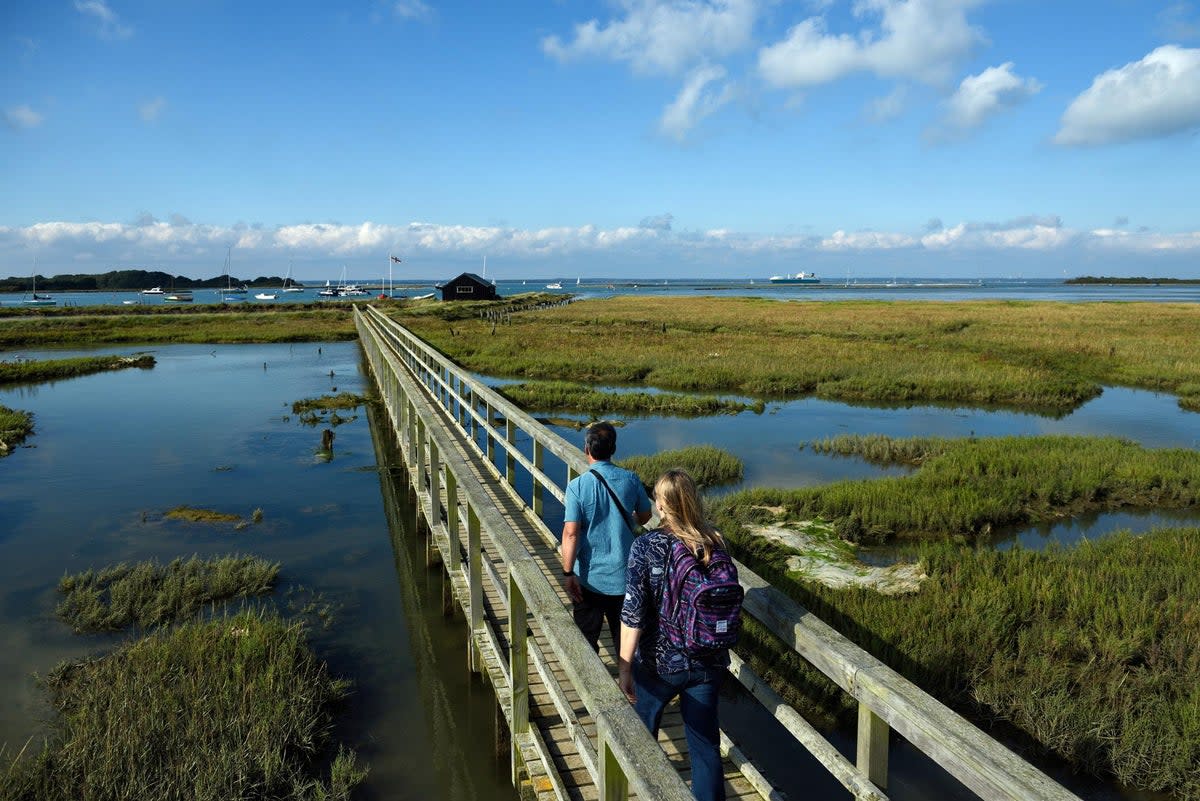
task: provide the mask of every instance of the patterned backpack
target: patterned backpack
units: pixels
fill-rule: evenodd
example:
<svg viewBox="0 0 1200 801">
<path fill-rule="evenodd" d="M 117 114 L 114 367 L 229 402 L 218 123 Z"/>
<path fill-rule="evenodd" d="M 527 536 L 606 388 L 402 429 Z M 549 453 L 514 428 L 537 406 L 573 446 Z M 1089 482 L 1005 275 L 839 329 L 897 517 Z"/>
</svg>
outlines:
<svg viewBox="0 0 1200 801">
<path fill-rule="evenodd" d="M 684 542 L 672 535 L 668 549 L 659 610 L 659 625 L 672 645 L 694 657 L 704 656 L 736 644 L 742 626 L 741 613 L 744 591 L 739 582 L 736 566 L 724 550 L 713 550 L 707 569 L 695 556 Z"/>
</svg>

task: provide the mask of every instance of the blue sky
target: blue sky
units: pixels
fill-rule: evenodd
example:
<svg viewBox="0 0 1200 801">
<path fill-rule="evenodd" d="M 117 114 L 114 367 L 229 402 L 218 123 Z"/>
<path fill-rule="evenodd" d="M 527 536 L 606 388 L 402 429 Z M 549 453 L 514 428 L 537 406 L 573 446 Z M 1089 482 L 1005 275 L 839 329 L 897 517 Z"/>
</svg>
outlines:
<svg viewBox="0 0 1200 801">
<path fill-rule="evenodd" d="M 435 279 L 468 267 L 498 277 L 756 277 L 803 269 L 833 276 L 1067 276 L 1087 274 L 1200 276 L 1200 3 L 1180 0 L 807 0 L 706 0 L 524 3 L 342 2 L 43 0 L 0 7 L 0 274 L 91 272 L 139 267 L 197 276 L 220 274 L 230 244 L 235 275 L 283 274 L 291 262 L 298 278 L 376 275 L 397 252 L 407 276 Z"/>
</svg>

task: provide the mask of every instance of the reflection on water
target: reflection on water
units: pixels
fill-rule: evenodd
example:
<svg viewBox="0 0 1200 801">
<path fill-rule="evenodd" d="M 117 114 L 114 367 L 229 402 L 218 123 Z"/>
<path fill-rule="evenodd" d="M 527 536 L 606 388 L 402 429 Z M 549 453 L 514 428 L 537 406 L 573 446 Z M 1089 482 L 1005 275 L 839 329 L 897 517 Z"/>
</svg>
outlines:
<svg viewBox="0 0 1200 801">
<path fill-rule="evenodd" d="M 625 418 L 618 435 L 618 458 L 708 443 L 736 454 L 746 465 L 742 484 L 715 489 L 714 495 L 751 487 L 796 488 L 838 481 L 906 474 L 907 468 L 875 466 L 859 458 L 820 454 L 807 447 L 811 441 L 847 434 L 950 438 L 1053 435 L 1121 436 L 1149 448 L 1200 447 L 1200 414 L 1181 410 L 1174 395 L 1123 388 L 1106 388 L 1102 394 L 1065 417 L 1048 417 L 1019 412 L 931 406 L 888 408 L 857 406 L 811 398 L 768 404 L 766 412 L 699 418 L 653 417 Z M 1020 541 L 1024 547 L 1040 547 L 1051 540 L 1066 543 L 1124 528 L 1144 530 L 1159 524 L 1195 524 L 1200 518 L 1196 513 L 1117 513 L 1096 515 L 996 536 L 998 546 Z M 563 438 L 582 445 L 582 433 L 566 426 L 552 426 Z"/>
<path fill-rule="evenodd" d="M 369 424 L 361 408 L 355 421 L 338 427 L 332 460 L 318 458 L 322 427 L 302 426 L 289 410 L 293 401 L 336 391 L 365 391 L 356 343 L 285 345 L 155 347 L 156 368 L 100 374 L 34 387 L 0 389 L 0 404 L 34 412 L 36 431 L 28 445 L 0 461 L 0 743 L 18 751 L 48 714 L 32 679 L 64 659 L 76 659 L 108 648 L 119 636 L 77 637 L 54 618 L 57 581 L 63 574 L 121 561 L 233 553 L 253 554 L 282 564 L 278 599 L 319 597 L 335 608 L 333 625 L 312 627 L 313 646 L 335 674 L 353 678 L 355 688 L 339 733 L 371 767 L 365 798 L 417 797 L 458 801 L 513 798 L 505 771 L 492 757 L 491 692 L 468 678 L 462 624 L 440 617 L 440 579 L 417 561 L 410 571 L 397 525 L 408 518 L 384 506 Z M 263 523 L 241 530 L 163 520 L 162 511 L 184 504 L 249 516 L 255 508 L 263 508 Z M 129 353 L 126 347 L 97 349 L 87 353 Z M 453 764 L 453 775 L 431 767 Z M 51 354 L 24 352 L 35 359 Z"/>
</svg>

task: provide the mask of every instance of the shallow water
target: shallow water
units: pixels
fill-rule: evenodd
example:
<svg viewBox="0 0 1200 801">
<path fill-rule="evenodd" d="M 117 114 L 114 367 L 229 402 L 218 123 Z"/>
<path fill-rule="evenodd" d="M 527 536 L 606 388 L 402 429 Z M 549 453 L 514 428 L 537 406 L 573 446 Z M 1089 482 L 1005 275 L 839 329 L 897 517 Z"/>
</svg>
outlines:
<svg viewBox="0 0 1200 801">
<path fill-rule="evenodd" d="M 365 384 L 355 343 L 319 345 L 169 346 L 153 349 L 159 365 L 33 386 L 0 389 L 0 403 L 35 412 L 37 432 L 23 448 L 0 462 L 0 743 L 18 750 L 47 714 L 31 678 L 61 661 L 108 648 L 114 637 L 75 637 L 53 617 L 57 579 L 65 573 L 124 560 L 248 552 L 283 563 L 280 597 L 298 588 L 300 603 L 313 598 L 336 606 L 334 626 L 314 628 L 314 645 L 336 674 L 354 677 L 356 688 L 341 732 L 371 766 L 366 798 L 510 799 L 506 768 L 491 756 L 494 704 L 488 691 L 467 675 L 463 625 L 441 617 L 441 574 L 423 569 L 422 546 L 407 529 L 413 513 L 400 480 L 379 470 L 366 415 L 338 428 L 333 460 L 325 463 L 315 456 L 323 426 L 305 428 L 290 412 L 291 401 L 337 391 L 362 392 Z M 954 436 L 1059 433 L 1113 434 L 1153 447 L 1198 446 L 1200 415 L 1182 412 L 1171 395 L 1110 388 L 1071 415 L 1056 419 L 1018 413 L 935 407 L 873 409 L 811 399 L 769 404 L 766 413 L 695 419 L 630 418 L 619 431 L 619 457 L 707 442 L 732 451 L 746 462 L 745 486 L 799 486 L 903 472 L 803 449 L 800 444 L 841 433 Z M 797 747 L 789 746 L 755 706 L 733 694 L 722 709 L 735 738 L 768 752 L 762 767 L 793 797 L 836 795 L 836 784 Z M 899 800 L 972 797 L 911 747 L 894 743 L 891 797 Z M 1161 512 L 1100 515 L 1013 534 L 1024 546 L 1194 518 Z M 181 503 L 243 514 L 262 507 L 264 521 L 243 531 L 161 520 L 162 512 Z M 1111 788 L 1070 779 L 1075 790 L 1093 801 L 1128 797 Z M 30 357 L 71 356 L 79 351 L 27 352 Z M 557 428 L 571 442 L 581 442 L 581 431 Z M 852 756 L 853 738 L 842 736 L 836 744 Z M 88 353 L 129 353 L 130 348 L 102 348 Z M 547 471 L 563 469 L 548 458 Z M 384 464 L 396 459 L 383 448 Z"/>
<path fill-rule="evenodd" d="M 319 345 L 169 346 L 153 349 L 159 363 L 153 369 L 120 371 L 30 387 L 0 389 L 0 404 L 35 412 L 36 435 L 0 463 L 0 744 L 18 751 L 48 714 L 32 678 L 61 661 L 108 648 L 117 637 L 74 635 L 54 618 L 57 580 L 64 574 L 126 560 L 248 552 L 283 564 L 277 598 L 333 604 L 335 623 L 326 629 L 314 617 L 313 646 L 336 674 L 352 677 L 356 685 L 341 733 L 371 767 L 365 798 L 508 799 L 507 764 L 498 765 L 491 755 L 493 701 L 489 691 L 467 677 L 463 626 L 440 616 L 440 580 L 392 545 L 367 416 L 337 427 L 333 460 L 324 463 L 316 454 L 323 426 L 306 428 L 289 412 L 292 401 L 335 391 L 363 392 L 357 343 Z M 263 522 L 238 532 L 230 525 L 199 525 L 161 519 L 163 511 L 183 504 L 242 514 L 263 509 Z"/>
</svg>

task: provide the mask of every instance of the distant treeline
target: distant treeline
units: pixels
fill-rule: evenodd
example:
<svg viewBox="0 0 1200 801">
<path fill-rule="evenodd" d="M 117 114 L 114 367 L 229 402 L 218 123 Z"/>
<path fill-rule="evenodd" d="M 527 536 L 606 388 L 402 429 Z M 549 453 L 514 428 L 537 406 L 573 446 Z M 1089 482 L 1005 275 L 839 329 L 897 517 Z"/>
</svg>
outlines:
<svg viewBox="0 0 1200 801">
<path fill-rule="evenodd" d="M 1164 278 L 1132 277 L 1102 277 L 1084 276 L 1069 279 L 1064 283 L 1069 284 L 1190 284 L 1200 284 L 1200 279 Z"/>
<path fill-rule="evenodd" d="M 235 276 L 220 275 L 209 279 L 194 279 L 181 275 L 171 275 L 166 272 L 134 269 L 114 271 L 101 274 L 64 274 L 48 277 L 36 275 L 37 291 L 110 291 L 139 290 L 158 286 L 167 289 L 191 289 L 220 288 L 231 284 L 235 286 L 263 287 L 282 286 L 284 279 L 278 276 L 260 276 L 251 280 L 241 279 Z M 0 280 L 0 292 L 30 292 L 33 288 L 32 277 L 11 277 Z"/>
</svg>

